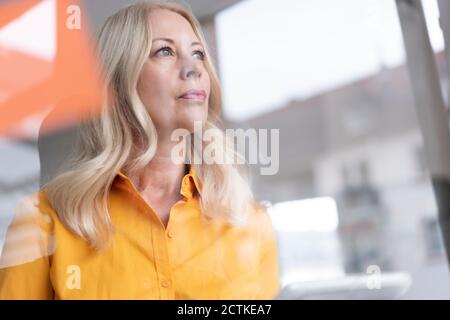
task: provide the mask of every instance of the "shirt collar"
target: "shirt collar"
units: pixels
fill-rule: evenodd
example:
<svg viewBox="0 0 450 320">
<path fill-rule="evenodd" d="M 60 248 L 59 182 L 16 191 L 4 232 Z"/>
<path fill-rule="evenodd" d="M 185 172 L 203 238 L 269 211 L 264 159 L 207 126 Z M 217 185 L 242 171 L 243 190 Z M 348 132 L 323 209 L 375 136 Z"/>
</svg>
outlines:
<svg viewBox="0 0 450 320">
<path fill-rule="evenodd" d="M 192 198 L 195 196 L 195 192 L 197 191 L 201 197 L 202 194 L 201 185 L 197 176 L 196 171 L 193 165 L 189 165 L 189 171 L 183 178 L 181 184 L 180 190 L 180 194 L 188 198 Z M 118 176 L 124 180 L 128 181 L 131 185 L 132 183 L 130 179 L 123 171 L 119 171 L 116 176 Z"/>
</svg>

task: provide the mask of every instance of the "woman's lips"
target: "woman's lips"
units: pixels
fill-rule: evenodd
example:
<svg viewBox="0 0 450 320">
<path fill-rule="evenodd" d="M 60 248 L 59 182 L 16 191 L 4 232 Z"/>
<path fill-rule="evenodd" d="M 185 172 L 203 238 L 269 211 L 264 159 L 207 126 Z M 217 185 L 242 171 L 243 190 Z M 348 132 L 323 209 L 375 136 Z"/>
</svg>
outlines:
<svg viewBox="0 0 450 320">
<path fill-rule="evenodd" d="M 198 101 L 202 102 L 205 101 L 206 97 L 206 92 L 202 90 L 189 90 L 179 97 L 181 99 L 194 101 Z"/>
</svg>

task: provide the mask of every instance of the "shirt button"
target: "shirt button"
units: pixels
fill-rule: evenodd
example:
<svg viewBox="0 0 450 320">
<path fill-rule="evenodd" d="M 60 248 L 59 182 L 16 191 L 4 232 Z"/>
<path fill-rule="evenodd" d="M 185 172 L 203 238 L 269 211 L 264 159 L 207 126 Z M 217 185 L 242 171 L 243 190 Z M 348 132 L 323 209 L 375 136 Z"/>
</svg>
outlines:
<svg viewBox="0 0 450 320">
<path fill-rule="evenodd" d="M 169 280 L 163 280 L 161 283 L 161 285 L 165 288 L 166 288 L 170 287 L 171 283 L 171 281 Z"/>
<path fill-rule="evenodd" d="M 175 234 L 173 230 L 169 230 L 168 235 L 170 238 L 173 238 Z"/>
</svg>

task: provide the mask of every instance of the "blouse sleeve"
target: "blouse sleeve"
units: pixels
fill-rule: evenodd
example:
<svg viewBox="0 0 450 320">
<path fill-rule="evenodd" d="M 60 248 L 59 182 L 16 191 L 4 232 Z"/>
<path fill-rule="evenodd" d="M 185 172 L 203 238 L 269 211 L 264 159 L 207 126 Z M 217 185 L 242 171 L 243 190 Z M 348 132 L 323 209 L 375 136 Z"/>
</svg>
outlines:
<svg viewBox="0 0 450 320">
<path fill-rule="evenodd" d="M 257 299 L 267 299 L 265 300 L 275 299 L 280 291 L 280 280 L 279 265 L 277 247 L 276 235 L 272 224 L 271 219 L 266 210 L 263 210 L 261 216 L 262 221 L 261 226 L 261 251 L 259 272 L 260 284 L 260 290 L 256 298 Z"/>
<path fill-rule="evenodd" d="M 4 244 L 0 261 L 0 300 L 25 299 L 53 299 L 53 291 L 49 275 L 50 263 L 53 243 L 51 235 L 52 221 L 50 215 L 43 213 L 39 207 L 39 198 L 37 193 L 33 195 L 23 198 L 19 203 L 16 210 L 16 214 L 7 230 Z"/>
</svg>

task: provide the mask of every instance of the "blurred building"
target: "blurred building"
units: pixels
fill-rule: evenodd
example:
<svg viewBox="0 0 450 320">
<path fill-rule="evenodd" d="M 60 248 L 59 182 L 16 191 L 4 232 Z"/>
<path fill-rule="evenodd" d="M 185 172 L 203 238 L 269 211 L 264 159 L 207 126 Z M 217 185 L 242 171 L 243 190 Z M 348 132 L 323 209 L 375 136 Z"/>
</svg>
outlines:
<svg viewBox="0 0 450 320">
<path fill-rule="evenodd" d="M 288 200 L 327 196 L 333 197 L 338 204 L 339 222 L 338 232 L 343 256 L 343 268 L 347 274 L 365 273 L 370 265 L 377 265 L 382 272 L 404 270 L 412 273 L 415 282 L 410 290 L 411 297 L 425 297 L 433 294 L 437 297 L 450 297 L 449 281 L 448 269 L 437 221 L 437 210 L 431 183 L 425 166 L 421 135 L 417 122 L 406 66 L 384 69 L 375 75 L 301 101 L 292 101 L 287 105 L 273 112 L 239 123 L 229 124 L 233 127 L 256 128 L 280 128 L 280 172 L 272 176 L 259 175 L 259 167 L 254 166 L 253 184 L 257 197 L 274 203 Z M 301 236 L 280 234 L 283 271 L 290 269 L 286 262 L 293 253 L 297 251 Z M 440 53 L 436 56 L 443 83 L 448 83 L 444 53 Z M 427 281 L 433 282 L 434 293 L 421 294 L 419 288 Z"/>
</svg>

